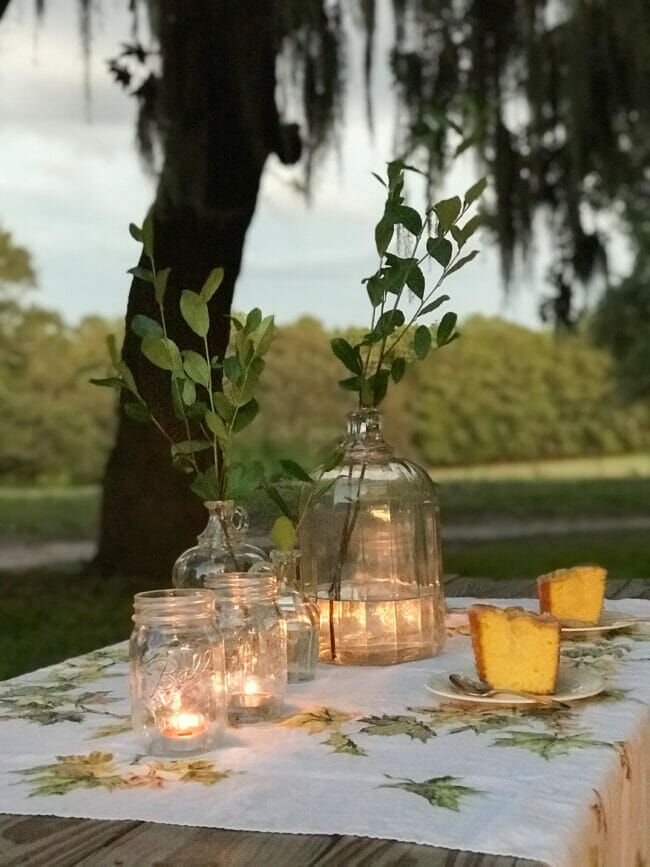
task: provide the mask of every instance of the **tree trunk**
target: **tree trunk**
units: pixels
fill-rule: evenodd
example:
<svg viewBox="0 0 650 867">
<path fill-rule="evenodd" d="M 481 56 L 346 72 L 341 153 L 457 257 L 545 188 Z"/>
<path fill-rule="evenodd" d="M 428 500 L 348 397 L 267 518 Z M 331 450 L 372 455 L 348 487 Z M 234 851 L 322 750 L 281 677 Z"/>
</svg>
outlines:
<svg viewBox="0 0 650 867">
<path fill-rule="evenodd" d="M 211 301 L 210 353 L 223 355 L 229 334 L 228 314 L 240 265 L 245 235 L 254 211 L 261 175 L 267 155 L 278 148 L 281 135 L 275 103 L 275 43 L 271 2 L 262 0 L 191 0 L 162 0 L 150 4 L 153 24 L 159 35 L 163 65 L 157 98 L 165 160 L 153 208 L 156 267 L 172 269 L 164 305 L 169 335 L 183 348 L 202 348 L 180 317 L 178 303 L 181 289 L 199 289 L 212 268 L 224 266 L 225 280 Z M 206 521 L 202 503 L 189 491 L 186 478 L 172 469 L 168 444 L 152 426 L 135 423 L 120 413 L 116 442 L 106 469 L 99 552 L 95 564 L 103 574 L 117 573 L 169 587 L 171 566 L 178 555 L 192 543 Z M 169 409 L 169 375 L 150 364 L 139 351 L 139 341 L 132 333 L 129 325 L 136 312 L 156 316 L 152 286 L 135 279 L 132 283 L 126 316 L 126 336 L 122 353 L 150 407 L 170 426 L 177 425 Z M 300 153 L 294 146 L 293 161 Z"/>
</svg>

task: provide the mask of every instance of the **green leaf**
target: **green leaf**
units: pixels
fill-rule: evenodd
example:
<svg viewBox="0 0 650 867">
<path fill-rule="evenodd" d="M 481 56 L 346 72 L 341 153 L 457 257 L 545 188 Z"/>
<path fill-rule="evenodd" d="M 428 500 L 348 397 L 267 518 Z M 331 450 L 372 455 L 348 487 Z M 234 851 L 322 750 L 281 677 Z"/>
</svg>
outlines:
<svg viewBox="0 0 650 867">
<path fill-rule="evenodd" d="M 157 272 L 155 276 L 155 280 L 154 284 L 155 288 L 155 296 L 156 302 L 160 305 L 162 305 L 166 291 L 168 280 L 171 270 L 170 268 L 166 268 Z"/>
<path fill-rule="evenodd" d="M 334 354 L 351 372 L 361 375 L 362 371 L 362 363 L 358 347 L 353 348 L 344 338 L 338 337 L 331 340 L 331 347 Z"/>
<path fill-rule="evenodd" d="M 186 440 L 171 444 L 171 453 L 173 457 L 180 455 L 189 455 L 212 448 L 212 443 L 206 440 Z"/>
<path fill-rule="evenodd" d="M 379 181 L 379 182 L 382 186 L 387 187 L 387 185 L 385 181 L 377 173 L 373 172 L 371 172 L 371 174 L 375 179 Z"/>
<path fill-rule="evenodd" d="M 222 392 L 213 392 L 212 397 L 214 405 L 216 411 L 225 422 L 230 423 L 235 413 L 236 408 Z"/>
<path fill-rule="evenodd" d="M 461 247 L 475 232 L 475 231 L 483 225 L 484 221 L 483 215 L 477 214 L 468 220 L 460 230 L 462 238 L 462 242 Z"/>
<path fill-rule="evenodd" d="M 184 350 L 182 354 L 183 360 L 183 369 L 185 373 L 192 381 L 201 385 L 208 389 L 211 387 L 211 378 L 210 369 L 205 358 L 197 352 L 190 350 Z"/>
<path fill-rule="evenodd" d="M 136 314 L 131 321 L 131 329 L 139 338 L 150 337 L 164 337 L 162 326 L 155 320 L 142 314 Z"/>
<path fill-rule="evenodd" d="M 137 396 L 138 392 L 134 377 L 125 361 L 119 361 L 116 367 L 118 374 L 122 380 L 125 387 L 132 393 Z"/>
<path fill-rule="evenodd" d="M 439 237 L 430 237 L 427 241 L 426 246 L 428 254 L 438 262 L 443 268 L 447 266 L 452 257 L 453 249 L 451 242 L 447 239 Z"/>
<path fill-rule="evenodd" d="M 199 294 L 186 289 L 181 293 L 180 307 L 183 318 L 193 331 L 200 337 L 205 337 L 209 332 L 210 322 L 207 304 Z"/>
<path fill-rule="evenodd" d="M 196 402 L 196 388 L 194 383 L 189 379 L 184 379 L 182 386 L 182 398 L 183 402 L 186 406 L 190 406 Z"/>
<path fill-rule="evenodd" d="M 400 789 L 423 797 L 433 806 L 449 809 L 458 812 L 460 808 L 461 800 L 467 796 L 483 794 L 480 790 L 459 784 L 459 778 L 448 776 L 436 777 L 419 782 L 407 779 L 395 783 L 385 784 L 381 787 Z"/>
<path fill-rule="evenodd" d="M 88 381 L 92 384 L 96 386 L 114 388 L 120 391 L 123 386 L 123 383 L 121 379 L 117 377 L 107 377 L 105 378 L 92 378 Z"/>
<path fill-rule="evenodd" d="M 237 388 L 232 391 L 229 398 L 238 406 L 242 406 L 247 403 L 253 396 L 261 375 L 265 366 L 264 360 L 256 355 L 246 368 Z"/>
<path fill-rule="evenodd" d="M 247 403 L 240 407 L 234 417 L 233 430 L 236 433 L 248 426 L 255 418 L 259 411 L 259 403 L 253 398 Z"/>
<path fill-rule="evenodd" d="M 474 250 L 467 254 L 466 256 L 462 257 L 451 267 L 447 273 L 447 277 L 461 268 L 466 264 L 475 258 L 478 254 L 479 250 Z"/>
<path fill-rule="evenodd" d="M 168 338 L 158 337 L 144 337 L 141 343 L 141 351 L 150 362 L 163 369 L 176 372 L 182 372 L 182 360 L 178 348 L 174 342 Z"/>
<path fill-rule="evenodd" d="M 406 282 L 411 291 L 420 299 L 423 297 L 425 289 L 425 278 L 420 268 L 416 263 L 409 268 L 407 273 Z"/>
<path fill-rule="evenodd" d="M 357 756 L 367 756 L 367 752 L 360 747 L 347 735 L 341 732 L 333 731 L 323 743 L 326 745 L 333 747 L 333 752 Z"/>
<path fill-rule="evenodd" d="M 511 746 L 525 749 L 538 755 L 547 761 L 554 758 L 565 755 L 574 749 L 583 749 L 593 747 L 613 747 L 610 743 L 594 739 L 590 732 L 584 731 L 564 736 L 553 733 L 525 732 L 512 730 L 507 732 L 504 736 L 496 738 L 490 746 Z"/>
<path fill-rule="evenodd" d="M 319 471 L 322 473 L 326 473 L 339 466 L 343 459 L 343 450 L 337 449 L 325 458 L 319 467 Z"/>
<path fill-rule="evenodd" d="M 423 325 L 420 325 L 415 332 L 413 342 L 413 349 L 416 356 L 419 360 L 423 360 L 431 349 L 432 339 L 430 329 Z"/>
<path fill-rule="evenodd" d="M 390 373 L 391 377 L 396 384 L 403 378 L 406 368 L 406 359 L 402 357 L 398 357 L 393 360 Z"/>
<path fill-rule="evenodd" d="M 270 536 L 275 548 L 281 551 L 291 551 L 294 547 L 296 536 L 296 530 L 291 520 L 284 515 L 277 518 L 273 525 Z"/>
<path fill-rule="evenodd" d="M 261 461 L 253 461 L 246 464 L 236 464 L 232 467 L 228 478 L 227 491 L 227 498 L 239 501 L 247 498 L 264 483 L 264 467 Z"/>
<path fill-rule="evenodd" d="M 385 296 L 385 291 L 384 286 L 381 280 L 377 275 L 374 275 L 368 279 L 366 283 L 366 289 L 372 305 L 374 309 L 381 304 Z"/>
<path fill-rule="evenodd" d="M 387 389 L 390 376 L 390 369 L 383 368 L 375 372 L 368 380 L 372 391 L 373 398 L 372 405 L 378 406 L 384 398 L 387 392 Z"/>
<path fill-rule="evenodd" d="M 204 501 L 215 500 L 220 498 L 221 494 L 214 465 L 211 465 L 207 470 L 201 473 L 197 474 L 191 486 L 191 490 L 196 494 Z"/>
<path fill-rule="evenodd" d="M 413 208 L 402 204 L 397 211 L 397 216 L 398 222 L 412 234 L 418 236 L 422 230 L 422 221 L 418 212 Z"/>
<path fill-rule="evenodd" d="M 487 177 L 483 177 L 469 188 L 465 194 L 464 199 L 467 206 L 471 204 L 481 196 L 487 185 Z"/>
<path fill-rule="evenodd" d="M 462 205 L 459 196 L 455 196 L 445 200 L 442 200 L 434 205 L 434 211 L 438 219 L 438 235 L 444 235 L 459 216 Z"/>
<path fill-rule="evenodd" d="M 393 309 L 387 311 L 380 316 L 373 331 L 375 335 L 383 338 L 390 335 L 396 328 L 400 327 L 404 324 L 405 318 L 403 312 L 398 309 Z"/>
<path fill-rule="evenodd" d="M 352 392 L 359 392 L 362 387 L 362 376 L 355 376 L 343 380 L 339 380 L 338 384 L 341 389 Z"/>
<path fill-rule="evenodd" d="M 291 477 L 306 483 L 312 484 L 313 480 L 309 474 L 293 460 L 287 459 L 281 459 L 279 462 L 285 472 Z"/>
<path fill-rule="evenodd" d="M 150 210 L 143 223 L 142 230 L 142 236 L 144 251 L 149 258 L 153 258 L 154 250 L 154 235 L 153 218 Z"/>
<path fill-rule="evenodd" d="M 154 283 L 154 279 L 153 272 L 149 269 L 140 266 L 136 266 L 132 268 L 127 270 L 127 273 L 132 275 L 136 278 L 149 283 Z"/>
<path fill-rule="evenodd" d="M 138 242 L 142 242 L 143 238 L 142 231 L 140 227 L 135 224 L 131 222 L 129 225 L 129 232 L 132 238 Z"/>
<path fill-rule="evenodd" d="M 134 421 L 143 423 L 151 421 L 151 414 L 148 408 L 143 404 L 139 402 L 130 402 L 124 404 L 123 408 L 125 415 Z"/>
<path fill-rule="evenodd" d="M 222 283 L 224 276 L 224 269 L 221 267 L 215 267 L 210 273 L 204 283 L 200 291 L 200 296 L 205 303 L 209 302 L 212 297 Z"/>
<path fill-rule="evenodd" d="M 224 423 L 220 416 L 210 410 L 205 413 L 205 421 L 208 427 L 220 442 L 227 442 L 229 438 L 228 432 Z"/>
<path fill-rule="evenodd" d="M 372 716 L 360 719 L 360 721 L 367 724 L 361 731 L 362 733 L 375 736 L 391 736 L 403 734 L 424 743 L 436 735 L 435 731 L 414 716 L 406 715 L 388 715 L 384 714 L 380 716 Z"/>
<path fill-rule="evenodd" d="M 241 367 L 239 361 L 235 355 L 233 355 L 224 359 L 223 364 L 223 374 L 230 383 L 236 384 L 242 373 Z"/>
<path fill-rule="evenodd" d="M 394 231 L 393 221 L 384 216 L 375 227 L 375 239 L 377 251 L 380 257 L 384 255 L 392 239 Z"/>
<path fill-rule="evenodd" d="M 436 335 L 436 342 L 437 346 L 441 346 L 448 342 L 456 325 L 457 319 L 457 314 L 452 312 L 447 312 L 439 323 Z"/>
<path fill-rule="evenodd" d="M 261 356 L 265 355 L 269 348 L 275 336 L 275 329 L 274 318 L 272 315 L 264 317 L 252 336 L 257 354 Z"/>
<path fill-rule="evenodd" d="M 265 492 L 269 499 L 277 505 L 279 509 L 287 518 L 292 519 L 292 513 L 287 503 L 275 486 L 271 485 L 265 485 Z"/>
<path fill-rule="evenodd" d="M 258 308 L 253 308 L 247 315 L 244 331 L 248 334 L 252 333 L 258 328 L 262 321 L 262 311 Z"/>
<path fill-rule="evenodd" d="M 433 311 L 439 307 L 440 305 L 449 300 L 449 295 L 443 295 L 428 304 L 418 313 L 418 317 L 422 316 Z"/>
</svg>

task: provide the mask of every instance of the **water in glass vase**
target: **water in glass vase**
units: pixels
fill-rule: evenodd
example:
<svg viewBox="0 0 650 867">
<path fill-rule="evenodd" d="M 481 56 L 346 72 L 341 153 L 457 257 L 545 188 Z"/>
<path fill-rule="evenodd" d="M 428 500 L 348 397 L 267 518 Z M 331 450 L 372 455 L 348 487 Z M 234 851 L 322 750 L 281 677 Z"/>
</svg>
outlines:
<svg viewBox="0 0 650 867">
<path fill-rule="evenodd" d="M 318 600 L 320 615 L 319 653 L 321 661 L 352 665 L 389 665 L 407 662 L 436 655 L 442 647 L 439 601 L 431 595 L 421 597 L 393 600 L 345 600 L 339 601 L 322 598 Z"/>
</svg>

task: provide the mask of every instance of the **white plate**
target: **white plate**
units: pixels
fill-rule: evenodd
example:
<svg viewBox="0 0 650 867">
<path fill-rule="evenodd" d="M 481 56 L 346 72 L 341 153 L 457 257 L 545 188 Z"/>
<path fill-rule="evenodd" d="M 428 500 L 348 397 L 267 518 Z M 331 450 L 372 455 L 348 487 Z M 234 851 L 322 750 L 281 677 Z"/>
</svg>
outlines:
<svg viewBox="0 0 650 867">
<path fill-rule="evenodd" d="M 587 633 L 593 635 L 604 634 L 608 632 L 630 628 L 639 622 L 635 616 L 624 612 L 607 611 L 603 611 L 600 619 L 598 623 L 593 625 L 561 625 L 561 632 L 566 635 L 571 635 Z"/>
<path fill-rule="evenodd" d="M 604 689 L 604 682 L 598 675 L 568 667 L 561 668 L 556 685 L 556 690 L 551 696 L 542 696 L 541 699 L 548 698 L 563 702 L 578 701 L 596 695 Z M 429 679 L 426 685 L 427 689 L 436 695 L 445 698 L 463 702 L 502 705 L 517 705 L 542 704 L 534 699 L 502 692 L 488 697 L 468 695 L 464 693 L 452 684 L 449 680 L 448 674 L 436 674 Z M 478 680 L 474 670 L 465 672 L 458 672 L 469 679 Z"/>
</svg>

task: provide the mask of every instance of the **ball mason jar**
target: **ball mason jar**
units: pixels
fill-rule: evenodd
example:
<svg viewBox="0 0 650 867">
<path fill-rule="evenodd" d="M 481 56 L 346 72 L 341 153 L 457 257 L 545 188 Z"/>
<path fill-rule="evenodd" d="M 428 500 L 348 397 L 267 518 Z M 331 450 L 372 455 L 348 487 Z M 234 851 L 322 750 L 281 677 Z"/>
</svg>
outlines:
<svg viewBox="0 0 650 867">
<path fill-rule="evenodd" d="M 224 637 L 226 679 L 228 699 L 228 721 L 237 725 L 257 723 L 277 716 L 282 708 L 287 680 L 286 625 L 278 606 L 276 581 L 273 576 L 237 572 L 206 578 L 206 587 L 214 593 L 218 621 Z"/>
<path fill-rule="evenodd" d="M 130 641 L 132 720 L 134 730 L 141 738 L 148 754 L 171 755 L 205 752 L 214 748 L 222 741 L 226 720 L 226 697 L 223 637 L 216 623 L 214 595 L 207 590 L 193 589 L 170 589 L 137 593 L 134 598 L 134 627 Z"/>
</svg>

